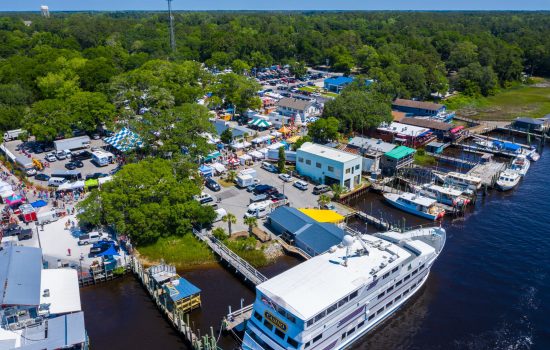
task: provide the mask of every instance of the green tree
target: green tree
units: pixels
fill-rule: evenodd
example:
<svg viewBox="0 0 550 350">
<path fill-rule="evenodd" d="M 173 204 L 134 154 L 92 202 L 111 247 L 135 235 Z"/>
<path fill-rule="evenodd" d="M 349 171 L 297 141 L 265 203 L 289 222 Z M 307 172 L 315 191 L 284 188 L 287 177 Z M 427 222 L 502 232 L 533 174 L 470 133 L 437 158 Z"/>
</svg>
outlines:
<svg viewBox="0 0 550 350">
<path fill-rule="evenodd" d="M 465 67 L 474 62 L 478 62 L 478 47 L 473 43 L 469 41 L 465 41 L 456 43 L 451 52 L 448 60 L 448 64 L 449 68 L 456 70 Z"/>
<path fill-rule="evenodd" d="M 318 198 L 317 202 L 320 208 L 324 207 L 324 206 L 329 204 L 331 201 L 330 197 L 329 196 L 325 194 L 321 194 Z"/>
<path fill-rule="evenodd" d="M 228 226 L 228 230 L 229 236 L 230 238 L 232 234 L 232 224 L 235 224 L 237 221 L 236 216 L 233 214 L 228 212 L 225 216 L 221 217 L 223 222 L 227 222 Z"/>
<path fill-rule="evenodd" d="M 104 123 L 110 125 L 114 119 L 115 115 L 115 107 L 109 102 L 104 94 L 97 92 L 85 92 L 81 91 L 74 94 L 67 99 L 67 105 L 73 125 L 79 129 L 90 132 L 95 130 Z"/>
<path fill-rule="evenodd" d="M 34 103 L 25 117 L 23 122 L 25 129 L 35 136 L 37 141 L 53 141 L 57 136 L 70 134 L 71 131 L 72 119 L 65 102 L 58 99 L 46 99 Z"/>
<path fill-rule="evenodd" d="M 278 159 L 277 164 L 278 172 L 280 173 L 284 173 L 286 172 L 285 168 L 286 164 L 286 156 L 284 147 L 280 147 L 278 150 Z"/>
<path fill-rule="evenodd" d="M 344 187 L 339 184 L 334 184 L 331 186 L 333 195 L 332 199 L 335 200 L 339 200 L 341 196 L 345 191 L 345 187 Z"/>
<path fill-rule="evenodd" d="M 261 105 L 261 101 L 257 94 L 261 87 L 257 82 L 244 76 L 233 73 L 229 73 L 221 75 L 218 83 L 214 84 L 213 89 L 216 95 L 220 96 L 227 104 L 234 107 L 236 111 L 244 111 L 248 109 L 258 109 Z"/>
<path fill-rule="evenodd" d="M 294 62 L 290 64 L 290 68 L 289 69 L 291 74 L 295 76 L 296 78 L 300 78 L 304 77 L 307 73 L 307 68 L 304 62 L 298 61 L 294 61 Z"/>
<path fill-rule="evenodd" d="M 231 182 L 235 182 L 237 177 L 237 175 L 236 171 L 232 170 L 229 170 L 226 176 L 227 181 Z"/>
<path fill-rule="evenodd" d="M 243 220 L 244 224 L 248 226 L 249 230 L 249 234 L 252 234 L 253 229 L 258 226 L 257 219 L 256 217 L 245 217 Z"/>
<path fill-rule="evenodd" d="M 292 146 L 293 150 L 295 151 L 299 149 L 305 142 L 311 142 L 313 141 L 311 137 L 309 135 L 305 135 L 298 138 L 298 139 Z"/>
<path fill-rule="evenodd" d="M 229 128 L 228 128 L 222 132 L 220 136 L 220 140 L 225 144 L 228 145 L 232 143 L 233 137 L 232 130 Z"/>
<path fill-rule="evenodd" d="M 177 171 L 174 164 L 167 160 L 150 158 L 135 163 L 126 165 L 114 176 L 112 181 L 104 184 L 101 190 L 85 198 L 78 206 L 83 211 L 78 214 L 79 220 L 93 224 L 111 225 L 120 234 L 129 236 L 138 246 L 152 243 L 162 236 L 176 235 L 180 236 L 189 233 L 194 225 L 202 226 L 212 223 L 216 214 L 211 206 L 201 206 L 194 198 L 201 190 L 195 180 L 190 179 L 190 174 Z M 191 163 L 188 168 L 195 168 Z"/>
<path fill-rule="evenodd" d="M 383 122 L 388 122 L 392 120 L 391 113 L 391 105 L 387 96 L 372 90 L 359 89 L 353 88 L 346 89 L 335 99 L 326 103 L 323 112 L 323 116 L 336 118 L 340 123 L 340 129 L 344 132 L 355 132 L 364 133 L 368 128 L 377 127 Z M 312 137 L 316 138 L 313 134 Z"/>
<path fill-rule="evenodd" d="M 316 121 L 309 126 L 309 134 L 315 142 L 325 143 L 330 141 L 337 140 L 339 135 L 338 131 L 339 127 L 339 120 L 333 117 L 329 117 L 327 118 L 321 118 Z"/>
<path fill-rule="evenodd" d="M 225 230 L 224 229 L 220 227 L 217 227 L 212 230 L 212 235 L 217 239 L 221 241 L 225 240 L 227 238 L 227 234 Z"/>
<path fill-rule="evenodd" d="M 231 64 L 232 71 L 238 74 L 243 74 L 249 71 L 250 69 L 250 67 L 248 63 L 243 60 L 239 59 L 235 59 Z"/>
</svg>

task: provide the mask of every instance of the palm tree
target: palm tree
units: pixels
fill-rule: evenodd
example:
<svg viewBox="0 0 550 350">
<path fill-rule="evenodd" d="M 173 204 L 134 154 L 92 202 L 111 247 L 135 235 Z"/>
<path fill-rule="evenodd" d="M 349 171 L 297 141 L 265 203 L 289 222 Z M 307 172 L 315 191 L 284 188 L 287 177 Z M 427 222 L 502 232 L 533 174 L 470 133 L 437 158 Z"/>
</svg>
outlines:
<svg viewBox="0 0 550 350">
<path fill-rule="evenodd" d="M 232 233 L 232 224 L 235 224 L 237 219 L 236 220 L 236 216 L 233 214 L 228 212 L 225 216 L 222 217 L 222 221 L 227 222 L 228 224 L 228 229 L 229 237 L 231 237 Z"/>
<path fill-rule="evenodd" d="M 320 209 L 325 205 L 329 204 L 331 200 L 331 199 L 328 195 L 324 194 L 321 194 L 318 199 L 317 201 Z"/>
<path fill-rule="evenodd" d="M 333 197 L 332 199 L 336 200 L 340 199 L 340 196 L 344 193 L 345 189 L 344 187 L 339 184 L 334 184 L 332 187 Z"/>
<path fill-rule="evenodd" d="M 243 219 L 244 224 L 248 225 L 249 229 L 249 234 L 253 234 L 252 233 L 253 228 L 258 226 L 257 219 L 256 217 L 247 217 Z"/>
<path fill-rule="evenodd" d="M 236 179 L 237 175 L 236 171 L 232 170 L 227 173 L 227 181 L 232 182 L 234 182 Z"/>
</svg>

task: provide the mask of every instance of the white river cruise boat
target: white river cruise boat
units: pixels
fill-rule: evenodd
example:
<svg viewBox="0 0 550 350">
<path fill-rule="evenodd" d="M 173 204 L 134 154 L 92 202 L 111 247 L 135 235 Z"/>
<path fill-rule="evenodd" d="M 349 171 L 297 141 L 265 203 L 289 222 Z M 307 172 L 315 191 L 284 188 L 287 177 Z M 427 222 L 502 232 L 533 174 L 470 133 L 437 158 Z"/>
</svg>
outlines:
<svg viewBox="0 0 550 350">
<path fill-rule="evenodd" d="M 257 349 L 270 350 L 297 349 L 328 350 L 347 348 L 377 325 L 394 313 L 419 291 L 428 278 L 431 267 L 443 249 L 447 237 L 443 228 L 424 228 L 403 233 L 389 232 L 354 237 L 346 235 L 341 244 L 257 286 L 252 315 L 247 322 L 242 349 L 247 350 Z"/>
</svg>

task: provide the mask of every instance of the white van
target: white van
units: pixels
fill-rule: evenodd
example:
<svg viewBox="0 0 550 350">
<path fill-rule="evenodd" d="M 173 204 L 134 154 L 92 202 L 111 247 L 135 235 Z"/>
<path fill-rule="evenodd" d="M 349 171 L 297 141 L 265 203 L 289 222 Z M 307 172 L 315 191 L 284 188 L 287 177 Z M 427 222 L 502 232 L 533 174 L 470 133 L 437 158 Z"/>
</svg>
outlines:
<svg viewBox="0 0 550 350">
<path fill-rule="evenodd" d="M 222 220 L 224 216 L 228 215 L 227 214 L 227 212 L 224 208 L 220 208 L 215 210 L 216 215 L 216 219 L 215 217 L 214 222 L 218 222 Z"/>
<path fill-rule="evenodd" d="M 37 223 L 40 224 L 45 224 L 59 220 L 58 219 L 57 211 L 53 210 L 51 211 L 40 213 L 37 214 Z"/>
<path fill-rule="evenodd" d="M 261 165 L 262 168 L 268 171 L 273 172 L 277 172 L 277 168 L 272 164 L 268 162 L 262 162 Z"/>
<path fill-rule="evenodd" d="M 244 215 L 245 219 L 247 217 L 252 217 L 261 218 L 265 217 L 268 213 L 269 208 L 272 206 L 273 202 L 271 200 L 268 200 L 264 201 L 250 204 L 247 211 Z"/>
<path fill-rule="evenodd" d="M 48 181 L 48 186 L 54 187 L 58 187 L 67 181 L 67 179 L 58 177 L 51 177 Z"/>
</svg>

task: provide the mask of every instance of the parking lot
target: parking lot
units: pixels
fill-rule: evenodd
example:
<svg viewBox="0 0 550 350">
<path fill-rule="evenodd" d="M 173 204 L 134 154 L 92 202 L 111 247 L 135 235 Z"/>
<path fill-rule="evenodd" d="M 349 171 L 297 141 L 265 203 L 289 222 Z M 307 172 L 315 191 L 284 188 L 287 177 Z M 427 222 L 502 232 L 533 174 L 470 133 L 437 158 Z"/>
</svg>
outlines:
<svg viewBox="0 0 550 350">
<path fill-rule="evenodd" d="M 318 206 L 318 196 L 312 193 L 314 185 L 309 183 L 307 190 L 303 191 L 293 186 L 293 182 L 300 180 L 293 176 L 291 182 L 285 182 L 278 178 L 278 174 L 267 171 L 261 168 L 259 162 L 252 167 L 256 170 L 259 183 L 273 186 L 280 192 L 288 197 L 289 205 L 296 208 L 314 208 Z M 250 202 L 250 198 L 254 195 L 245 189 L 240 189 L 235 186 L 227 187 L 222 186 L 220 192 L 214 192 L 207 188 L 203 191 L 211 195 L 216 199 L 221 199 L 221 202 L 217 203 L 218 208 L 222 208 L 235 215 L 237 219 L 237 223 L 232 225 L 233 232 L 248 230 L 248 226 L 243 223 L 243 218 Z M 264 226 L 265 218 L 258 219 L 258 227 L 268 233 L 270 231 Z M 214 224 L 215 227 L 223 227 L 227 232 L 227 223 L 221 221 Z M 336 211 L 345 214 L 346 210 L 342 207 L 336 205 Z"/>
<path fill-rule="evenodd" d="M 46 155 L 51 152 L 45 152 L 37 154 L 31 152 L 30 154 L 32 159 L 37 159 L 44 164 L 44 169 L 38 171 L 38 174 L 44 174 L 50 176 L 55 172 L 63 172 L 67 171 L 66 164 L 72 160 L 68 158 L 61 160 L 56 160 L 52 162 L 49 162 L 45 160 Z M 118 165 L 114 164 L 110 164 L 106 166 L 100 167 L 92 163 L 91 159 L 82 160 L 83 167 L 74 169 L 82 174 L 82 178 L 85 179 L 86 175 L 97 173 L 108 174 Z M 24 156 L 23 150 L 17 150 L 18 147 L 22 142 L 18 140 L 3 143 L 8 150 L 16 156 Z M 100 138 L 99 140 L 91 140 L 91 148 L 86 150 L 90 151 L 93 148 L 97 147 L 101 148 L 105 146 L 105 144 Z M 43 181 L 39 180 L 34 177 L 28 177 L 28 180 L 38 185 L 47 186 L 47 181 Z"/>
</svg>

